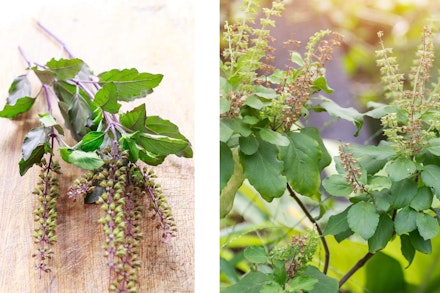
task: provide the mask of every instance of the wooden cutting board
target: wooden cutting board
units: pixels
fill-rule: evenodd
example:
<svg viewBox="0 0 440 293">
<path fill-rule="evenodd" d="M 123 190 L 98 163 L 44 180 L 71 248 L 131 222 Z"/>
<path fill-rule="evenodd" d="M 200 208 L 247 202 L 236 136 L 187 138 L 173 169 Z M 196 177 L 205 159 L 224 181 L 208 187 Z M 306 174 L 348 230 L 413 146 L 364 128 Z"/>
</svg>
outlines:
<svg viewBox="0 0 440 293">
<path fill-rule="evenodd" d="M 62 39 L 77 58 L 81 58 L 97 73 L 116 68 L 136 68 L 140 71 L 164 74 L 164 80 L 149 97 L 124 106 L 125 111 L 145 102 L 148 115 L 158 115 L 179 125 L 180 130 L 192 142 L 194 138 L 193 123 L 193 68 L 194 60 L 193 5 L 191 0 L 101 1 L 75 1 L 71 3 L 55 1 L 9 2 L 7 8 L 0 9 L 0 103 L 1 109 L 6 101 L 9 85 L 16 76 L 25 73 L 25 64 L 16 47 L 21 46 L 30 60 L 44 64 L 52 57 L 59 58 L 64 56 L 59 46 L 44 35 L 35 25 L 35 21 L 39 21 Z M 65 197 L 67 187 L 81 172 L 75 167 L 62 163 L 63 174 L 60 181 L 61 198 L 58 205 L 57 243 L 55 247 L 55 258 L 52 263 L 52 272 L 39 279 L 31 256 L 35 249 L 31 236 L 34 225 L 32 213 L 35 207 L 36 199 L 32 192 L 38 179 L 38 169 L 33 167 L 23 178 L 18 173 L 18 163 L 21 157 L 21 145 L 26 134 L 32 128 L 38 126 L 37 114 L 43 105 L 40 100 L 29 113 L 15 120 L 0 119 L 1 138 L 0 191 L 0 292 L 67 292 L 96 293 L 107 292 L 108 274 L 105 257 L 101 248 L 104 238 L 101 227 L 97 222 L 100 211 L 96 205 L 84 205 L 79 201 L 73 202 Z M 160 231 L 155 229 L 156 222 L 146 218 L 143 224 L 144 237 L 141 250 L 142 261 L 140 292 L 194 292 L 194 201 L 193 160 L 171 157 L 160 166 L 153 168 L 173 211 L 179 232 L 168 244 L 162 244 Z"/>
</svg>

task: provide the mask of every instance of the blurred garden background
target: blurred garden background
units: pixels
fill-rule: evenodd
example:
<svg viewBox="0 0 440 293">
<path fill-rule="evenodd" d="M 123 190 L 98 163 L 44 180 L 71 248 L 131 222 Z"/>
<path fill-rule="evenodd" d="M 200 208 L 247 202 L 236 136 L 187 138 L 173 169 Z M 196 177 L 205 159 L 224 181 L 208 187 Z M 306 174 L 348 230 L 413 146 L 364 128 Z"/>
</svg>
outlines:
<svg viewBox="0 0 440 293">
<path fill-rule="evenodd" d="M 432 24 L 434 29 L 435 62 L 431 71 L 432 80 L 437 80 L 440 68 L 440 36 L 438 32 L 440 17 L 440 1 L 418 0 L 300 0 L 287 0 L 282 17 L 276 19 L 276 27 L 271 29 L 276 40 L 271 45 L 276 48 L 273 66 L 285 69 L 285 61 L 289 60 L 288 49 L 283 42 L 290 40 L 299 41 L 303 44 L 294 49 L 302 53 L 308 38 L 321 29 L 330 29 L 344 36 L 342 46 L 336 49 L 333 59 L 328 63 L 326 76 L 329 86 L 335 91 L 329 97 L 345 107 L 352 107 L 363 113 L 367 111 L 369 102 L 384 102 L 384 94 L 374 52 L 379 49 L 378 31 L 382 31 L 385 47 L 392 47 L 402 72 L 409 72 L 425 25 Z M 307 234 L 312 225 L 292 198 L 286 195 L 269 203 L 261 199 L 251 185 L 243 184 L 236 195 L 232 211 L 220 223 L 220 285 L 225 288 L 237 282 L 252 266 L 244 256 L 244 248 L 251 246 L 261 246 L 267 248 L 289 242 L 292 235 Z M 432 240 L 432 254 L 427 255 L 417 252 L 412 265 L 406 269 L 407 262 L 400 252 L 400 242 L 392 241 L 384 250 L 374 257 L 345 284 L 341 292 L 440 292 L 440 236 Z M 342 142 L 365 145 L 377 143 L 381 136 L 380 126 L 377 122 L 366 120 L 357 138 L 353 135 L 356 130 L 352 123 L 330 119 L 327 113 L 312 113 L 310 119 L 310 124 L 319 128 L 330 152 L 336 156 L 338 145 Z M 343 241 L 343 246 L 335 241 L 333 236 L 326 236 L 331 252 L 329 276 L 339 279 L 369 250 L 365 242 L 353 237 Z M 301 198 L 318 222 L 324 226 L 329 216 L 343 210 L 346 204 L 343 200 L 336 200 L 323 194 L 324 199 L 319 203 L 305 197 Z M 221 0 L 219 28 L 222 36 L 225 21 L 233 22 L 241 16 L 242 0 Z M 317 267 L 322 266 L 323 247 L 318 246 L 315 261 Z M 226 44 L 221 37 L 219 58 Z M 261 1 L 261 7 L 270 7 L 270 1 Z"/>
</svg>

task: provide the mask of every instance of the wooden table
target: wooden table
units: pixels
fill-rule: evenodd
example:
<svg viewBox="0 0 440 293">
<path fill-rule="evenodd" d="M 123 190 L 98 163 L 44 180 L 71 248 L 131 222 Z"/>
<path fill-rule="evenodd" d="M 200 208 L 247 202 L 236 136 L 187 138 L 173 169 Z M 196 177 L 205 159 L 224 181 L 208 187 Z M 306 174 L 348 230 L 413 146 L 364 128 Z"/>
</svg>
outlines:
<svg viewBox="0 0 440 293">
<path fill-rule="evenodd" d="M 123 105 L 126 110 L 145 102 L 148 115 L 158 115 L 179 125 L 180 131 L 193 142 L 194 137 L 193 124 L 193 68 L 194 60 L 193 5 L 191 0 L 103 1 L 36 1 L 28 3 L 29 9 L 24 9 L 24 4 L 17 1 L 7 2 L 13 7 L 0 9 L 0 39 L 1 43 L 0 72 L 0 106 L 4 105 L 10 83 L 17 76 L 24 73 L 25 64 L 16 47 L 21 46 L 30 60 L 43 64 L 51 58 L 63 57 L 59 46 L 44 35 L 35 25 L 35 21 L 39 21 L 60 37 L 77 57 L 82 59 L 97 73 L 115 68 L 136 68 L 140 71 L 164 74 L 164 79 L 152 95 L 133 104 Z M 21 145 L 27 132 L 39 124 L 36 115 L 43 105 L 39 100 L 31 112 L 13 121 L 6 119 L 0 119 L 1 138 L 0 143 L 1 156 L 0 175 L 0 292 L 60 292 L 107 292 L 108 274 L 105 257 L 101 248 L 104 238 L 101 227 L 97 222 L 100 210 L 98 206 L 73 202 L 64 195 L 68 186 L 79 173 L 78 168 L 62 163 L 61 196 L 58 207 L 57 243 L 55 247 L 55 258 L 52 263 L 53 271 L 39 279 L 31 255 L 35 249 L 31 236 L 34 225 L 32 213 L 36 203 L 35 195 L 31 194 L 38 179 L 38 168 L 34 168 L 21 178 L 18 171 L 18 162 L 21 157 Z M 145 219 L 141 256 L 144 262 L 140 272 L 141 284 L 140 292 L 194 292 L 194 203 L 193 160 L 173 157 L 160 166 L 154 168 L 174 214 L 179 232 L 168 244 L 162 244 L 160 232 L 154 228 L 156 222 Z"/>
</svg>

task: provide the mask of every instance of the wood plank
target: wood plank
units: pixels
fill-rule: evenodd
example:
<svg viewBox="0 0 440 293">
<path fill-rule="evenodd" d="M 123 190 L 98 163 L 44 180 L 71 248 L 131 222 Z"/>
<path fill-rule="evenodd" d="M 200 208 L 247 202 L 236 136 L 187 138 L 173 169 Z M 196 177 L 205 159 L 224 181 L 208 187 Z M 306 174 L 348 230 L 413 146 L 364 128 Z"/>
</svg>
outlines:
<svg viewBox="0 0 440 293">
<path fill-rule="evenodd" d="M 174 1 L 170 0 L 139 1 L 103 1 L 77 1 L 70 3 L 51 1 L 33 1 L 27 11 L 14 2 L 12 9 L 0 9 L 0 39 L 2 43 L 0 57 L 0 80 L 1 106 L 4 105 L 9 85 L 16 76 L 24 73 L 25 63 L 18 53 L 17 46 L 21 46 L 30 60 L 43 64 L 53 57 L 58 58 L 62 56 L 60 48 L 36 28 L 35 20 L 39 21 L 63 39 L 74 54 L 88 63 L 96 73 L 115 68 L 136 68 L 140 71 L 164 74 L 164 79 L 152 95 L 133 104 L 124 105 L 125 111 L 141 103 L 146 103 L 148 115 L 158 115 L 179 125 L 180 131 L 192 141 L 194 137 L 193 122 L 193 66 L 194 62 L 193 5 L 191 0 Z M 105 238 L 97 221 L 99 217 L 99 207 L 69 200 L 65 196 L 69 183 L 81 173 L 75 167 L 62 163 L 63 174 L 60 189 L 62 195 L 58 207 L 57 243 L 55 247 L 55 258 L 52 264 L 53 271 L 39 279 L 31 255 L 35 250 L 31 235 L 34 226 L 32 213 L 36 203 L 32 192 L 38 179 L 38 170 L 33 168 L 23 177 L 19 177 L 18 162 L 21 157 L 20 147 L 27 132 L 38 124 L 36 116 L 43 105 L 38 101 L 36 107 L 28 114 L 13 121 L 0 119 L 1 138 L 0 193 L 0 292 L 105 292 L 108 285 L 108 272 L 104 255 L 101 246 Z M 154 169 L 172 208 L 179 232 L 168 244 L 162 244 L 160 232 L 154 228 L 157 222 L 146 219 L 141 227 L 145 233 L 140 254 L 144 262 L 140 273 L 142 285 L 139 292 L 194 292 L 194 203 L 193 160 L 170 157 L 164 164 Z M 33 88 L 35 94 L 39 88 Z"/>
</svg>

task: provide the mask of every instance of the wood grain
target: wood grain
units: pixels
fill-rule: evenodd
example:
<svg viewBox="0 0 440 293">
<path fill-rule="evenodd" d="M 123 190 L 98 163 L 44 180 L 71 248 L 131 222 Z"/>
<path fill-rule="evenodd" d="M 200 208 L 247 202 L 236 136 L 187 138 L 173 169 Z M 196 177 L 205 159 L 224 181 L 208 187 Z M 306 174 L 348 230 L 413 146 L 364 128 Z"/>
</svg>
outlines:
<svg viewBox="0 0 440 293">
<path fill-rule="evenodd" d="M 148 115 L 158 115 L 179 125 L 180 131 L 192 141 L 194 137 L 193 124 L 193 66 L 194 62 L 193 5 L 191 0 L 117 1 L 102 1 L 73 1 L 69 4 L 53 1 L 36 1 L 28 3 L 29 9 L 22 9 L 20 1 L 12 3 L 12 9 L 0 9 L 0 39 L 2 44 L 0 58 L 0 106 L 4 105 L 9 85 L 16 76 L 24 73 L 25 63 L 18 53 L 17 46 L 21 46 L 30 60 L 43 64 L 53 57 L 58 58 L 63 56 L 60 47 L 46 37 L 35 25 L 36 19 L 61 37 L 75 55 L 87 62 L 96 73 L 115 68 L 136 68 L 140 71 L 164 74 L 164 79 L 155 92 L 146 98 L 124 106 L 124 111 L 142 103 L 146 103 Z M 32 128 L 38 125 L 36 115 L 44 106 L 38 100 L 32 111 L 13 121 L 5 119 L 0 120 L 1 137 L 0 144 L 1 155 L 0 176 L 0 292 L 107 292 L 108 280 L 108 270 L 101 246 L 104 240 L 101 227 L 97 222 L 100 212 L 97 206 L 73 202 L 65 197 L 66 190 L 70 182 L 81 173 L 75 167 L 61 163 L 63 171 L 60 190 L 62 195 L 58 205 L 57 243 L 55 247 L 55 258 L 52 264 L 53 271 L 39 279 L 31 256 L 34 250 L 31 234 L 34 226 L 32 212 L 36 203 L 32 191 L 38 178 L 38 169 L 32 169 L 23 177 L 19 177 L 18 162 L 21 157 L 20 148 L 25 135 Z M 144 236 L 141 253 L 144 263 L 140 273 L 142 285 L 139 292 L 194 292 L 194 203 L 193 160 L 169 157 L 163 165 L 154 168 L 164 192 L 169 200 L 179 231 L 178 236 L 166 244 L 162 244 L 160 232 L 154 228 L 156 223 L 146 218 L 143 224 Z"/>
</svg>

